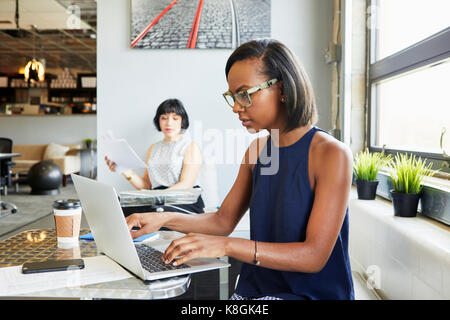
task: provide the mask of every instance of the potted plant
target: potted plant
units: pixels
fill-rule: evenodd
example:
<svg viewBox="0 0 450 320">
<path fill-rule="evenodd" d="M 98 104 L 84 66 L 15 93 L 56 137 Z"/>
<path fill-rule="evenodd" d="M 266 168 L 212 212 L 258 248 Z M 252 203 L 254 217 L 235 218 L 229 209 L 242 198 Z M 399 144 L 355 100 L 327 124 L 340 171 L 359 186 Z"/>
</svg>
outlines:
<svg viewBox="0 0 450 320">
<path fill-rule="evenodd" d="M 391 169 L 390 174 L 393 183 L 394 189 L 390 190 L 394 208 L 394 215 L 401 217 L 414 217 L 417 215 L 417 211 L 419 200 L 422 194 L 423 185 L 422 184 L 424 178 L 433 176 L 435 172 L 431 170 L 431 162 L 427 167 L 425 160 L 422 160 L 414 155 L 408 156 L 408 154 L 397 154 L 393 162 L 389 164 Z"/>
<path fill-rule="evenodd" d="M 358 199 L 367 200 L 373 200 L 376 196 L 376 192 L 379 181 L 376 180 L 378 172 L 391 160 L 391 155 L 386 156 L 382 153 L 370 153 L 367 149 L 356 155 L 354 165 L 354 173 L 356 177 L 356 182 L 358 197 Z"/>
<path fill-rule="evenodd" d="M 84 141 L 85 144 L 87 149 L 90 149 L 92 146 L 92 142 L 94 141 L 90 138 L 86 138 Z"/>
</svg>

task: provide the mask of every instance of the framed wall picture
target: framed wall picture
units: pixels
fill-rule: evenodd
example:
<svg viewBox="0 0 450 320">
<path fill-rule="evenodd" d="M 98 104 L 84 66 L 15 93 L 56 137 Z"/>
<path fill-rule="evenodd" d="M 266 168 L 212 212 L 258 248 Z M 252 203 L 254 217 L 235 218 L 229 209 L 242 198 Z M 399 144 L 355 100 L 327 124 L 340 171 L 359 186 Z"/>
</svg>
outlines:
<svg viewBox="0 0 450 320">
<path fill-rule="evenodd" d="M 271 36 L 271 0 L 131 0 L 131 48 L 152 49 L 232 49 L 252 39 L 267 38 Z"/>
</svg>

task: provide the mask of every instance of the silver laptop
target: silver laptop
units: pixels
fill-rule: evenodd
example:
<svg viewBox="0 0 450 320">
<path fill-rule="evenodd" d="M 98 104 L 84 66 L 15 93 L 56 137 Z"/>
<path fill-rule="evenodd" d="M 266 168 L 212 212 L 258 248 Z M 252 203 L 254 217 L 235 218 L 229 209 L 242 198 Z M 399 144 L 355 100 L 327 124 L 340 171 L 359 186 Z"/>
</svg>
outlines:
<svg viewBox="0 0 450 320">
<path fill-rule="evenodd" d="M 161 260 L 162 252 L 153 247 L 148 243 L 134 243 L 124 217 L 116 191 L 113 187 L 103 183 L 77 175 L 71 174 L 77 193 L 80 199 L 83 210 L 96 243 L 97 249 L 143 280 L 154 280 L 186 274 L 221 268 L 230 266 L 228 264 L 218 259 L 212 258 L 196 258 L 186 263 L 176 267 L 171 264 L 166 265 Z M 170 240 L 165 240 L 165 248 L 170 244 Z"/>
</svg>

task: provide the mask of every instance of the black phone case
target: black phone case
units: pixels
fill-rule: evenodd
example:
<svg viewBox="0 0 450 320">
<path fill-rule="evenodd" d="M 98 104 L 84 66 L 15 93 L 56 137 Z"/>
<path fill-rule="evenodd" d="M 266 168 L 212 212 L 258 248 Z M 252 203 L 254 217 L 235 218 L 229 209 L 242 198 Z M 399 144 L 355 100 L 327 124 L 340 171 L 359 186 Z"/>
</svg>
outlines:
<svg viewBox="0 0 450 320">
<path fill-rule="evenodd" d="M 40 262 L 36 262 L 24 263 L 22 267 L 22 273 L 26 274 L 37 273 L 47 272 L 60 271 L 64 271 L 76 269 L 84 269 L 85 265 L 83 259 L 72 259 L 68 260 L 49 260 Z"/>
</svg>

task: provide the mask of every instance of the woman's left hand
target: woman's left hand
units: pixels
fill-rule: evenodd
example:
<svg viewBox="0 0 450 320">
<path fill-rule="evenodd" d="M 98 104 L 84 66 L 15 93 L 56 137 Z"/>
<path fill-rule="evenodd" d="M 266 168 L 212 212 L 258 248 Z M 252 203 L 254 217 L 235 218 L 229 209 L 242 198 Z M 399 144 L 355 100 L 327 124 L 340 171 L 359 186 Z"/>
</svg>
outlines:
<svg viewBox="0 0 450 320">
<path fill-rule="evenodd" d="M 188 261 L 194 258 L 203 257 L 213 257 L 211 258 L 221 257 L 226 255 L 226 250 L 229 238 L 228 237 L 216 236 L 194 233 L 190 233 L 185 236 L 172 242 L 166 250 L 163 256 L 163 261 L 167 264 L 174 260 L 173 265 L 179 265 Z M 177 257 L 181 258 L 176 259 Z"/>
</svg>

